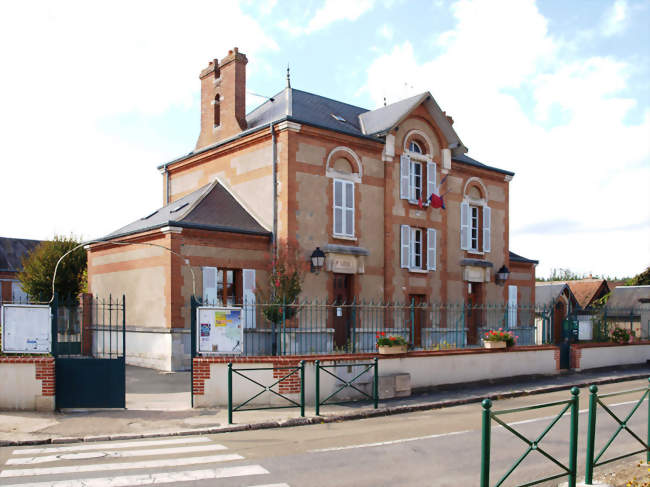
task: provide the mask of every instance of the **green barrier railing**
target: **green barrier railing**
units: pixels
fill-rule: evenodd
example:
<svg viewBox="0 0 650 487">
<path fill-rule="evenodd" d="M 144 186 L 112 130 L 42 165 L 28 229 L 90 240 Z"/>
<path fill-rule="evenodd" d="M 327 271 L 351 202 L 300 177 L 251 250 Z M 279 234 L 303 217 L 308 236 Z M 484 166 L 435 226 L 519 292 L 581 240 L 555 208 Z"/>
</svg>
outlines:
<svg viewBox="0 0 650 487">
<path fill-rule="evenodd" d="M 300 361 L 298 366 L 294 367 L 269 367 L 233 369 L 232 363 L 228 363 L 228 423 L 232 425 L 232 416 L 234 411 L 244 411 L 274 409 L 279 409 L 299 407 L 301 411 L 301 417 L 305 417 L 305 411 L 304 376 L 305 366 L 304 361 Z M 247 380 L 260 387 L 262 390 L 237 406 L 233 406 L 232 392 L 233 380 L 233 374 L 237 375 Z M 298 373 L 299 374 L 300 388 L 300 403 L 272 389 L 277 385 Z M 262 371 L 268 370 L 275 371 L 280 369 L 288 372 L 270 385 L 265 385 L 250 377 L 241 372 Z M 288 405 L 243 408 L 248 404 L 255 399 L 266 392 L 269 392 L 283 399 L 289 403 Z"/>
<path fill-rule="evenodd" d="M 482 403 L 483 410 L 482 421 L 482 429 L 481 472 L 480 487 L 490 487 L 490 476 L 491 420 L 493 420 L 528 445 L 528 449 L 519 457 L 508 471 L 493 487 L 500 487 L 531 452 L 536 451 L 562 469 L 562 473 L 520 484 L 516 487 L 527 487 L 567 476 L 568 480 L 568 487 L 575 487 L 577 474 L 577 443 L 579 404 L 579 389 L 574 386 L 571 390 L 572 398 L 568 400 L 541 404 L 526 407 L 497 411 L 491 411 L 492 401 L 486 398 Z M 503 421 L 498 416 L 506 414 L 552 407 L 561 405 L 565 406 L 536 439 L 530 440 Z M 570 427 L 569 466 L 565 465 L 541 448 L 539 444 L 570 408 Z"/>
<path fill-rule="evenodd" d="M 315 395 L 315 412 L 316 416 L 320 415 L 320 406 L 345 403 L 351 401 L 327 402 L 344 389 L 351 388 L 358 392 L 363 396 L 373 401 L 374 409 L 378 409 L 378 359 L 374 358 L 372 363 L 337 364 L 327 365 L 321 365 L 319 360 L 315 360 L 315 384 L 316 388 Z M 343 383 L 341 386 L 323 400 L 320 400 L 320 376 L 321 370 Z M 369 394 L 355 386 L 355 382 L 371 369 L 374 369 L 372 395 Z M 349 381 L 342 378 L 333 373 L 329 369 L 333 369 L 341 367 L 364 367 L 364 369 Z"/>
<path fill-rule="evenodd" d="M 648 445 L 650 444 L 650 379 L 647 387 L 612 393 L 598 395 L 598 387 L 595 385 L 590 386 L 591 397 L 590 395 L 588 426 L 585 484 L 592 485 L 593 479 L 593 471 L 595 467 L 599 466 L 642 453 L 646 452 L 646 462 L 650 463 L 650 450 Z M 614 419 L 618 423 L 618 427 L 599 453 L 595 457 L 595 441 L 597 410 L 598 405 Z M 609 459 L 600 461 L 605 452 L 612 444 L 621 431 L 625 430 L 644 447 L 642 449 Z M 626 417 L 622 421 L 617 415 L 613 413 L 609 407 L 602 402 L 602 399 L 612 397 L 624 395 L 644 391 L 642 396 Z M 649 441 L 645 442 L 629 428 L 628 423 L 634 414 L 646 398 L 646 396 L 648 400 L 647 436 Z"/>
</svg>

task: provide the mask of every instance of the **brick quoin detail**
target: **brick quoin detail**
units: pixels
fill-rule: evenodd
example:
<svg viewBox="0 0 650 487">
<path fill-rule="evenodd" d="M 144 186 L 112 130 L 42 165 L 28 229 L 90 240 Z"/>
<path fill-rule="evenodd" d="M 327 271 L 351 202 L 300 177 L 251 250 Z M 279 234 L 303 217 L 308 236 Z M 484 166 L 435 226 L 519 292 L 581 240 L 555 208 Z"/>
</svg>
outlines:
<svg viewBox="0 0 650 487">
<path fill-rule="evenodd" d="M 278 384 L 280 394 L 293 393 L 300 393 L 300 373 L 298 369 L 292 374 L 292 369 L 273 369 L 273 375 L 274 379 L 280 379 L 290 374 L 290 376 L 280 381 Z M 299 361 L 295 361 L 291 363 L 285 362 L 274 362 L 273 367 L 299 367 Z"/>
<path fill-rule="evenodd" d="M 52 357 L 0 357 L 0 363 L 12 363 L 35 364 L 35 379 L 41 380 L 42 388 L 42 396 L 54 396 L 56 388 L 55 385 L 55 359 Z"/>
<path fill-rule="evenodd" d="M 579 369 L 580 367 L 580 363 L 582 352 L 581 348 L 573 347 L 571 348 L 570 361 L 570 367 L 573 369 Z"/>
</svg>

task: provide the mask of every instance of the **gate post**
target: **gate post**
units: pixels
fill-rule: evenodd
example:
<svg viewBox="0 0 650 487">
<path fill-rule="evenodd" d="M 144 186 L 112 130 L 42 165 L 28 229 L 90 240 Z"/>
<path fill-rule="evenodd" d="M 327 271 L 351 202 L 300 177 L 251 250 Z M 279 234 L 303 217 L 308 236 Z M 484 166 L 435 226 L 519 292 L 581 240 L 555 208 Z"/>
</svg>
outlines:
<svg viewBox="0 0 650 487">
<path fill-rule="evenodd" d="M 591 385 L 589 389 L 590 393 L 591 391 L 588 413 L 588 424 L 587 439 L 586 454 L 585 477 L 585 484 L 592 485 L 593 479 L 593 471 L 595 439 L 596 414 L 597 402 L 597 397 L 598 387 L 595 385 Z"/>
<path fill-rule="evenodd" d="M 490 409 L 492 406 L 492 402 L 489 398 L 482 401 L 483 412 L 482 410 L 482 432 L 481 455 L 481 470 L 480 487 L 489 487 L 490 469 L 490 458 L 491 424 Z"/>
<path fill-rule="evenodd" d="M 125 322 L 126 324 L 125 317 L 125 308 L 126 310 L 125 301 L 125 296 L 123 293 L 122 308 L 122 355 L 124 359 L 125 364 L 126 366 L 126 339 Z"/>
<path fill-rule="evenodd" d="M 580 392 L 577 387 L 572 387 L 571 392 L 572 396 L 571 415 L 570 439 L 569 468 L 570 471 L 568 479 L 568 487 L 576 487 L 577 471 L 577 450 L 578 428 L 579 402 L 579 396 Z"/>
<path fill-rule="evenodd" d="M 378 394 L 378 381 L 379 377 L 378 370 L 378 360 L 376 356 L 374 359 L 374 372 L 373 391 L 374 405 L 374 409 L 378 409 L 378 403 L 379 399 Z"/>
<path fill-rule="evenodd" d="M 232 364 L 230 361 L 227 366 L 228 368 L 228 424 L 232 424 Z"/>
<path fill-rule="evenodd" d="M 304 385 L 305 361 L 301 359 L 300 364 L 300 391 L 301 417 L 305 417 L 305 396 Z"/>
<path fill-rule="evenodd" d="M 51 307 L 51 335 L 52 333 L 51 351 L 52 355 L 56 357 L 58 354 L 58 294 L 56 291 L 53 296 Z"/>
<path fill-rule="evenodd" d="M 190 326 L 191 330 L 190 337 L 191 342 L 190 347 L 191 376 L 191 407 L 194 408 L 194 359 L 196 355 L 196 313 L 197 308 L 200 304 L 193 294 L 191 297 L 191 313 Z"/>
<path fill-rule="evenodd" d="M 320 361 L 316 359 L 314 363 L 315 365 L 315 415 L 319 417 L 320 401 Z"/>
</svg>

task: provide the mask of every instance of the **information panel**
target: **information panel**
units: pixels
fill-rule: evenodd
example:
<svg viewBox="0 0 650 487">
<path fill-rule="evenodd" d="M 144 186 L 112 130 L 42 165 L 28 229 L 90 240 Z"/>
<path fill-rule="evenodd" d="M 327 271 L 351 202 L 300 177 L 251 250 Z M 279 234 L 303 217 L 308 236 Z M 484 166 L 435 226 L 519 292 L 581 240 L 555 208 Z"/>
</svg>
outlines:
<svg viewBox="0 0 650 487">
<path fill-rule="evenodd" d="M 202 353 L 225 354 L 241 354 L 243 347 L 242 309 L 233 307 L 199 307 L 197 311 L 197 323 L 198 351 Z"/>
<path fill-rule="evenodd" d="M 2 308 L 2 351 L 6 353 L 50 353 L 52 340 L 51 333 L 51 320 L 50 307 L 46 305 L 4 304 Z"/>
</svg>

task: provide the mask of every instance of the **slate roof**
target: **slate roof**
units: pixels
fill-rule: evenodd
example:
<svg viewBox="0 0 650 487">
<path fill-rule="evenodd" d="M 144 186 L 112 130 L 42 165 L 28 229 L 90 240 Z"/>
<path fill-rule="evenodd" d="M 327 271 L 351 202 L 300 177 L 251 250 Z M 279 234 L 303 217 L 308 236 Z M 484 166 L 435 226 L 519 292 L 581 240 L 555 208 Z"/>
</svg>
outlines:
<svg viewBox="0 0 650 487">
<path fill-rule="evenodd" d="M 109 234 L 105 238 L 110 239 L 152 230 L 168 226 L 191 228 L 267 236 L 271 233 L 263 227 L 235 198 L 232 194 L 217 181 L 215 181 L 183 197 Z"/>
<path fill-rule="evenodd" d="M 22 259 L 37 247 L 42 242 L 38 240 L 23 239 L 0 237 L 0 271 L 19 272 L 23 271 L 22 263 Z"/>
<path fill-rule="evenodd" d="M 198 153 L 214 148 L 246 135 L 262 129 L 270 124 L 286 120 L 309 125 L 367 139 L 383 142 L 383 135 L 399 123 L 415 108 L 423 102 L 453 148 L 452 159 L 458 162 L 510 175 L 515 173 L 481 163 L 463 154 L 467 150 L 442 111 L 429 92 L 425 92 L 374 110 L 370 110 L 304 91 L 293 88 L 285 88 L 246 115 L 247 129 L 234 137 L 187 154 L 160 166 L 160 169 Z"/>
<path fill-rule="evenodd" d="M 509 260 L 512 262 L 530 263 L 534 264 L 538 264 L 539 262 L 538 260 L 534 260 L 526 258 L 515 253 L 511 251 L 509 251 Z"/>
<path fill-rule="evenodd" d="M 566 283 L 557 282 L 537 282 L 535 288 L 535 305 L 547 305 L 551 304 L 559 298 L 562 294 L 566 293 L 572 304 L 578 303 L 570 288 Z"/>
<path fill-rule="evenodd" d="M 646 285 L 644 286 L 619 286 L 614 288 L 607 302 L 607 308 L 638 308 L 642 304 L 638 301 L 641 299 L 650 299 L 650 285 Z"/>
</svg>

